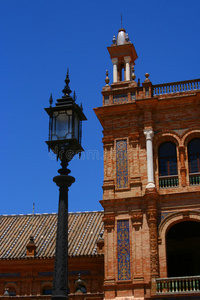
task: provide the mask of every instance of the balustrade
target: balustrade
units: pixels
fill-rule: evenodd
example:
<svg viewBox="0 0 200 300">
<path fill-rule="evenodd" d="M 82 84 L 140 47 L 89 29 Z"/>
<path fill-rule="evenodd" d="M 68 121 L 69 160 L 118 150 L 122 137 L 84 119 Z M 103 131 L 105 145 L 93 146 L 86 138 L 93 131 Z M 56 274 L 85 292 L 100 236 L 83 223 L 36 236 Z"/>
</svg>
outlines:
<svg viewBox="0 0 200 300">
<path fill-rule="evenodd" d="M 159 187 L 161 188 L 176 187 L 179 185 L 178 175 L 175 175 L 171 176 L 160 176 L 159 179 Z"/>
<path fill-rule="evenodd" d="M 200 183 L 200 173 L 190 173 L 189 176 L 190 185 L 199 185 Z"/>
<path fill-rule="evenodd" d="M 198 90 L 200 89 L 200 79 L 194 79 L 196 80 L 191 80 L 176 82 L 169 83 L 163 84 L 153 85 L 153 95 L 162 95 L 167 94 L 184 92 Z"/>
<path fill-rule="evenodd" d="M 190 276 L 186 277 L 175 277 L 160 279 L 156 279 L 156 288 L 157 294 L 161 294 L 182 293 L 190 293 L 199 292 L 200 290 L 200 276 Z"/>
</svg>

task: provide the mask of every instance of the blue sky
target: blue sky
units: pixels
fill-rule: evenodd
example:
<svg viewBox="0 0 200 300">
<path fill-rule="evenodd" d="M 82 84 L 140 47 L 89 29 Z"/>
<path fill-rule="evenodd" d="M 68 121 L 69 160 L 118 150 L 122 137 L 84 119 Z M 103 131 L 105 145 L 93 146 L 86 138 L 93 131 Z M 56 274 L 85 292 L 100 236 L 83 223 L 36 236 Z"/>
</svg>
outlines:
<svg viewBox="0 0 200 300">
<path fill-rule="evenodd" d="M 106 48 L 111 45 L 113 34 L 117 35 L 118 30 L 121 26 L 121 11 L 123 15 L 123 25 L 135 47 L 138 55 L 135 68 L 135 75 L 143 82 L 145 78 L 144 74 L 148 71 L 153 84 L 200 78 L 200 26 L 199 22 L 200 8 L 200 0 L 170 0 L 166 1 L 158 0 L 145 0 L 141 1 L 127 0 L 120 1 L 116 0 L 87 1 L 73 0 L 0 0 L 0 86 L 1 112 L 0 125 L 1 130 L 0 141 L 0 164 L 1 168 L 0 177 L 1 197 L 0 214 L 24 214 L 32 212 L 32 206 L 35 201 L 35 213 L 57 212 L 58 202 L 58 189 L 51 179 L 56 175 L 59 168 L 59 164 L 54 157 L 50 157 L 45 142 L 48 136 L 48 117 L 44 110 L 52 92 L 54 101 L 62 95 L 67 68 L 70 74 L 70 88 L 77 93 L 77 103 L 83 103 L 84 112 L 88 119 L 83 125 L 83 146 L 85 153 L 80 160 L 76 157 L 69 165 L 72 174 L 76 179 L 69 192 L 69 211 L 91 211 L 103 209 L 99 203 L 102 198 L 103 170 L 102 129 L 92 109 L 102 105 L 101 89 L 105 84 L 105 73 L 107 68 L 112 83 L 112 63 Z"/>
</svg>

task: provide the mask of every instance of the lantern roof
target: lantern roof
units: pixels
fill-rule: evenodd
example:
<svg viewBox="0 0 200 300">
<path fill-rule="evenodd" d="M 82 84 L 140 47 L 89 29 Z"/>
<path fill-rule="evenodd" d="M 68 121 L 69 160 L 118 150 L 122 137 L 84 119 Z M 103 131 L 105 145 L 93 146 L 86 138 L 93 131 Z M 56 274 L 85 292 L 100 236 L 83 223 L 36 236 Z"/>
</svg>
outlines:
<svg viewBox="0 0 200 300">
<path fill-rule="evenodd" d="M 83 108 L 81 103 L 80 107 L 75 101 L 76 101 L 76 96 L 75 91 L 73 97 L 70 95 L 72 92 L 69 86 L 70 81 L 69 76 L 69 70 L 67 70 L 67 74 L 65 80 L 65 86 L 63 90 L 61 91 L 65 94 L 62 97 L 62 98 L 57 99 L 54 107 L 52 107 L 53 100 L 52 93 L 49 100 L 50 106 L 49 108 L 45 108 L 46 112 L 50 115 L 52 115 L 52 112 L 57 111 L 73 109 L 79 117 L 80 121 L 87 120 L 87 119 L 84 113 L 83 112 Z"/>
</svg>

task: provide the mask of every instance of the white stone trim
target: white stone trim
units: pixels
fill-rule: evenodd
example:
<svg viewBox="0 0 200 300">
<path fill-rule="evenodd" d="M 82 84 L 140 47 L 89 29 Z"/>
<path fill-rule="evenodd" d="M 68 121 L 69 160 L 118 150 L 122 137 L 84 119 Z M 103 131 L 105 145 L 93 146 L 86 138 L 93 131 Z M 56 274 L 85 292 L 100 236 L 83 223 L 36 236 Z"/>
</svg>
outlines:
<svg viewBox="0 0 200 300">
<path fill-rule="evenodd" d="M 118 74 L 117 70 L 118 58 L 114 58 L 112 59 L 113 67 L 113 82 L 117 82 L 118 81 L 117 78 L 118 77 L 117 74 L 118 76 L 117 72 Z"/>
<path fill-rule="evenodd" d="M 126 74 L 126 81 L 130 81 L 130 63 L 131 59 L 130 56 L 125 56 L 124 59 L 126 67 L 125 66 Z"/>
<path fill-rule="evenodd" d="M 148 183 L 146 187 L 147 188 L 153 188 L 155 187 L 154 178 L 153 158 L 153 142 L 152 144 L 153 134 L 154 136 L 153 130 L 149 128 L 150 129 L 144 129 L 144 134 L 146 137 L 146 143 L 147 161 L 147 175 Z"/>
</svg>

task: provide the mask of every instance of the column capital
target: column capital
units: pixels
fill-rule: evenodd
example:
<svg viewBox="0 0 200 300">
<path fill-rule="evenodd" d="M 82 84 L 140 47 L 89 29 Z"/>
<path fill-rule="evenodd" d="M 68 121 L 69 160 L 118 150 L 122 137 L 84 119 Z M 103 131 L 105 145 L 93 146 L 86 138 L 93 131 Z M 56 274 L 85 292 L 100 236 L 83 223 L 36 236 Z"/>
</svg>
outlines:
<svg viewBox="0 0 200 300">
<path fill-rule="evenodd" d="M 146 140 L 152 140 L 153 136 L 154 136 L 154 132 L 153 132 L 152 128 L 147 128 L 143 130 L 144 135 L 146 136 Z"/>
<path fill-rule="evenodd" d="M 131 57 L 129 56 L 125 56 L 124 59 L 125 63 L 130 63 L 131 59 Z"/>
<path fill-rule="evenodd" d="M 113 65 L 118 63 L 118 58 L 112 58 L 112 61 Z"/>
</svg>

